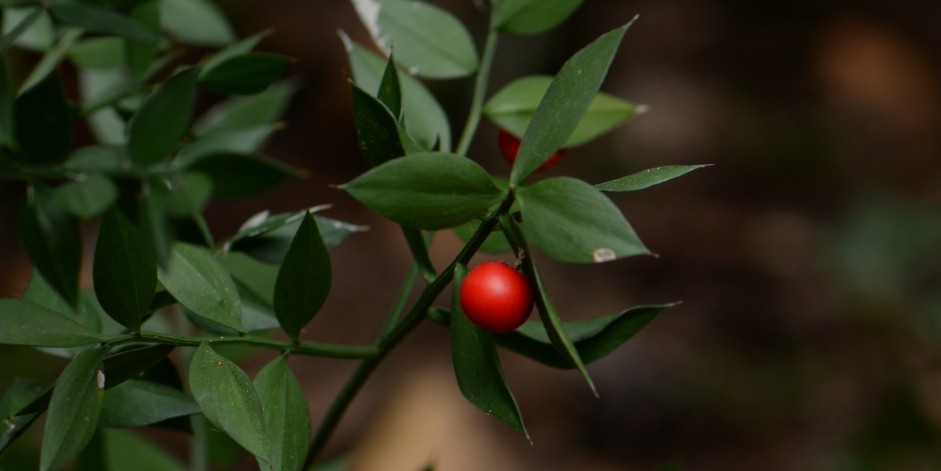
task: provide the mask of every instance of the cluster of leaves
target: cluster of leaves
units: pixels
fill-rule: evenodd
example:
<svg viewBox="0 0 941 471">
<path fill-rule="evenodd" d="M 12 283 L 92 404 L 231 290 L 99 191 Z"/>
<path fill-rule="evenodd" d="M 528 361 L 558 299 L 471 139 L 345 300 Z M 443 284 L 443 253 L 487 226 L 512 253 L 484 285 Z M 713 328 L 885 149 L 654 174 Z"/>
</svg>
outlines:
<svg viewBox="0 0 941 471">
<path fill-rule="evenodd" d="M 120 429 L 159 425 L 200 434 L 202 416 L 257 458 L 262 469 L 302 470 L 323 446 L 352 397 L 386 353 L 425 318 L 450 325 L 456 376 L 462 392 L 473 404 L 525 434 L 521 414 L 500 370 L 496 344 L 555 367 L 578 369 L 591 384 L 585 364 L 604 356 L 629 338 L 667 306 L 640 307 L 587 321 L 563 322 L 544 287 L 531 254 L 531 246 L 564 263 L 599 263 L 649 252 L 604 191 L 633 191 L 681 176 L 697 166 L 664 167 L 595 185 L 566 176 L 528 182 L 529 177 L 556 149 L 584 144 L 628 120 L 638 109 L 633 104 L 598 91 L 628 25 L 605 34 L 572 57 L 555 77 L 524 77 L 483 99 L 499 34 L 534 34 L 556 27 L 580 5 L 580 0 L 495 0 L 488 3 L 491 25 L 480 57 L 468 31 L 453 15 L 433 5 L 409 0 L 353 0 L 353 4 L 385 58 L 344 37 L 353 73 L 352 98 L 360 148 L 371 169 L 341 188 L 379 214 L 401 226 L 417 265 L 403 287 L 403 300 L 421 274 L 428 282 L 409 311 L 397 304 L 376 344 L 362 347 L 301 341 L 302 330 L 322 308 L 332 283 L 329 250 L 362 227 L 316 215 L 316 207 L 280 215 L 258 214 L 225 243 L 217 243 L 201 215 L 211 198 L 247 198 L 301 173 L 259 154 L 294 90 L 290 82 L 279 81 L 293 62 L 287 57 L 254 51 L 263 34 L 236 41 L 224 18 L 209 0 L 1 0 L 4 33 L 0 49 L 32 51 L 0 64 L 0 178 L 25 182 L 17 226 L 35 272 L 22 299 L 0 299 L 0 344 L 32 346 L 70 361 L 53 386 L 18 380 L 0 399 L 0 452 L 6 449 L 43 413 L 47 414 L 40 458 L 41 470 L 61 469 L 75 457 L 100 469 L 123 469 L 149 455 L 166 470 L 181 466 L 154 445 Z M 529 322 L 514 333 L 493 335 L 470 324 L 456 303 L 449 311 L 432 305 L 447 286 L 458 288 L 469 259 L 481 248 L 517 254 L 536 291 L 541 322 Z M 360 368 L 336 399 L 313 439 L 305 395 L 285 360 L 291 354 L 361 359 Z M 466 155 L 481 116 L 523 138 L 508 180 L 496 179 Z M 449 79 L 470 76 L 477 78 L 471 114 L 454 149 L 447 114 L 419 79 Z M 252 379 L 218 348 L 232 343 L 284 352 Z M 436 230 L 457 230 L 468 242 L 451 264 L 439 271 L 428 258 L 427 245 Z M 82 221 L 99 221 L 90 290 L 81 290 Z M 182 64 L 186 45 L 220 48 L 196 64 Z M 179 347 L 186 347 L 185 375 L 167 357 Z M 75 127 L 86 124 L 96 142 L 76 145 Z M 202 94 L 218 103 L 201 113 L 195 104 Z M 74 97 L 62 83 L 71 73 L 79 83 Z M 274 340 L 269 334 L 281 330 L 290 340 Z"/>
</svg>

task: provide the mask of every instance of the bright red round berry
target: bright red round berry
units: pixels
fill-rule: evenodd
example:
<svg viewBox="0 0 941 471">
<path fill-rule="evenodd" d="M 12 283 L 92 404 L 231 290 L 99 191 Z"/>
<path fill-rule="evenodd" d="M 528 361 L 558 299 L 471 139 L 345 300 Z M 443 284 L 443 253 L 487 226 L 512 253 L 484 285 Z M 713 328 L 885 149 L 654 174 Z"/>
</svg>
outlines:
<svg viewBox="0 0 941 471">
<path fill-rule="evenodd" d="M 498 144 L 502 153 L 508 162 L 512 164 L 515 160 L 518 153 L 521 142 L 518 138 L 504 129 L 500 128 L 498 135 Z M 563 148 L 558 150 L 543 163 L 537 170 L 541 171 L 549 168 L 556 164 L 567 151 Z"/>
<path fill-rule="evenodd" d="M 464 278 L 459 291 L 460 306 L 467 318 L 481 328 L 492 332 L 503 333 L 512 331 L 519 327 L 529 316 L 533 306 L 533 294 L 528 280 L 518 272 L 503 262 L 485 262 L 472 269 Z"/>
</svg>

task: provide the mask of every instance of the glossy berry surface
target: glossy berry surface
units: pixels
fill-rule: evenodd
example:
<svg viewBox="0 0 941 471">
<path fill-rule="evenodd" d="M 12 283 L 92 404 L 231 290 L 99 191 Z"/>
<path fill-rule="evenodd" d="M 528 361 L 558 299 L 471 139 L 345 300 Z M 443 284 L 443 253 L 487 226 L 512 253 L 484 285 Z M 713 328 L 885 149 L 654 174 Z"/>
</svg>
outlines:
<svg viewBox="0 0 941 471">
<path fill-rule="evenodd" d="M 485 262 L 475 267 L 465 276 L 459 291 L 460 305 L 468 319 L 482 329 L 499 333 L 514 331 L 528 318 L 533 306 L 533 295 L 528 279 L 503 262 Z"/>
<path fill-rule="evenodd" d="M 500 129 L 498 135 L 498 144 L 502 153 L 508 162 L 512 164 L 515 160 L 518 153 L 521 142 L 518 138 L 504 129 Z M 565 153 L 566 149 L 563 148 L 558 150 L 543 163 L 537 170 L 545 170 L 555 165 Z"/>
</svg>

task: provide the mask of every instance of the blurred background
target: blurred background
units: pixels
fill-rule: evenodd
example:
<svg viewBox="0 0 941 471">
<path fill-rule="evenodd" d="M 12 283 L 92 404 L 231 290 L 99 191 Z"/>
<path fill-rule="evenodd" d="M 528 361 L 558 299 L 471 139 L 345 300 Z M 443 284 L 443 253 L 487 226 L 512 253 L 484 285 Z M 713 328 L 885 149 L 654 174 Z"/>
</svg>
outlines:
<svg viewBox="0 0 941 471">
<path fill-rule="evenodd" d="M 941 256 L 935 251 L 941 232 L 941 7 L 936 0 L 774 0 L 770 1 L 636 0 L 587 2 L 563 27 L 545 35 L 502 37 L 490 92 L 522 74 L 554 74 L 568 56 L 601 34 L 641 15 L 626 36 L 603 90 L 651 108 L 598 142 L 571 150 L 547 175 L 573 175 L 596 183 L 662 164 L 714 164 L 651 190 L 612 196 L 645 242 L 659 257 L 629 259 L 598 266 L 571 266 L 540 258 L 549 288 L 566 320 L 609 314 L 633 305 L 680 301 L 614 354 L 588 367 L 601 394 L 596 400 L 577 373 L 551 369 L 512 355 L 503 355 L 505 372 L 532 435 L 532 444 L 464 402 L 452 377 L 447 330 L 429 324 L 416 330 L 366 384 L 325 453 L 328 458 L 350 455 L 356 470 L 415 470 L 435 462 L 440 470 L 651 470 L 677 459 L 693 470 L 941 470 Z M 208 218 L 218 238 L 232 234 L 243 221 L 259 210 L 290 211 L 326 202 L 334 207 L 324 215 L 372 227 L 333 250 L 334 288 L 324 310 L 306 330 L 313 340 L 372 343 L 411 259 L 400 232 L 330 185 L 347 182 L 366 169 L 357 152 L 347 80 L 349 73 L 338 29 L 362 43 L 370 43 L 349 2 L 278 2 L 230 0 L 222 3 L 240 36 L 274 28 L 260 48 L 295 57 L 301 88 L 287 113 L 288 126 L 268 143 L 267 154 L 310 171 L 310 177 L 248 202 L 214 204 Z M 30 268 L 12 226 L 19 188 L 0 186 L 0 295 L 19 296 L 27 282 Z M 315 425 L 355 365 L 344 361 L 291 359 L 310 397 Z M 52 380 L 63 364 L 25 349 L 0 348 L 0 388 L 17 375 Z M 456 133 L 463 124 L 471 83 L 459 80 L 428 83 L 448 112 Z M 507 175 L 492 125 L 484 123 L 470 154 L 494 173 Z M 433 1 L 463 19 L 479 38 L 485 17 L 469 0 Z M 446 264 L 461 246 L 456 237 L 443 233 L 432 246 L 435 261 Z M 251 373 L 271 357 L 262 355 L 245 363 Z"/>
</svg>

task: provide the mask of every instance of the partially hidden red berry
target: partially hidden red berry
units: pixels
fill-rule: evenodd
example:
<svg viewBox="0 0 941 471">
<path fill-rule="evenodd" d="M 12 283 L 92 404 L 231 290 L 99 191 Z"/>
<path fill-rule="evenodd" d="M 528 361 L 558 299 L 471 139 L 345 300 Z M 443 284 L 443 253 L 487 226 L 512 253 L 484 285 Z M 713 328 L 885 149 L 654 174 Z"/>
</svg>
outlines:
<svg viewBox="0 0 941 471">
<path fill-rule="evenodd" d="M 508 162 L 512 164 L 515 160 L 518 153 L 521 142 L 518 138 L 504 129 L 500 128 L 498 135 L 498 144 L 502 153 Z M 558 150 L 543 163 L 537 170 L 542 171 L 554 166 L 561 158 L 565 153 L 567 149 L 563 148 Z"/>
<path fill-rule="evenodd" d="M 525 277 L 505 263 L 493 261 L 483 263 L 470 270 L 464 278 L 459 291 L 460 306 L 467 318 L 480 328 L 493 332 L 502 333 L 513 331 L 525 322 L 533 308 L 533 294 L 529 282 Z"/>
</svg>

